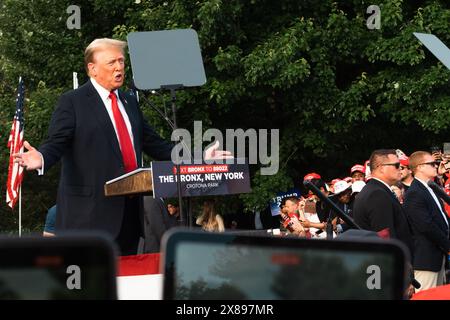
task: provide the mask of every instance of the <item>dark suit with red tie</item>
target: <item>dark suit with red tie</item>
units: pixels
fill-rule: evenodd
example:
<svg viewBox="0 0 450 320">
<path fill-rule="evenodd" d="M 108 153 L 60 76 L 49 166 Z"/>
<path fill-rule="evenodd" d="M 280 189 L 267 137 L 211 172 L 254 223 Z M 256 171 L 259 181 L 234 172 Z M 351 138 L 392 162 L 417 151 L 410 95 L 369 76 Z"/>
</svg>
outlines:
<svg viewBox="0 0 450 320">
<path fill-rule="evenodd" d="M 44 170 L 46 171 L 58 161 L 62 160 L 61 176 L 58 190 L 56 232 L 68 230 L 104 230 L 116 239 L 121 231 L 126 203 L 126 197 L 104 197 L 104 183 L 125 173 L 120 146 L 112 123 L 104 104 L 90 80 L 89 81 L 79 88 L 64 94 L 60 98 L 51 120 L 48 139 L 39 149 L 44 159 Z M 143 151 L 157 160 L 166 160 L 170 159 L 172 144 L 162 139 L 145 121 L 134 96 L 119 92 L 119 97 L 126 111 L 132 128 L 134 149 L 136 153 L 136 159 L 140 160 Z"/>
</svg>

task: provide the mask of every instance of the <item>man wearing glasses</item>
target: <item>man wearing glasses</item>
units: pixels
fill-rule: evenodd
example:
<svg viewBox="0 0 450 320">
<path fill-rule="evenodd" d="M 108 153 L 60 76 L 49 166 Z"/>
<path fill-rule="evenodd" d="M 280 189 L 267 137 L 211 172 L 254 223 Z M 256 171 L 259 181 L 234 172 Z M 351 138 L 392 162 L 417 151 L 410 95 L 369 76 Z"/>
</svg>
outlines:
<svg viewBox="0 0 450 320">
<path fill-rule="evenodd" d="M 358 195 L 353 206 L 353 216 L 356 223 L 364 229 L 377 232 L 382 236 L 388 238 L 395 238 L 403 242 L 409 249 L 412 254 L 413 243 L 409 223 L 400 203 L 391 190 L 391 186 L 399 182 L 401 178 L 400 163 L 396 152 L 392 149 L 383 149 L 381 150 L 375 150 L 370 157 L 370 169 L 372 177 Z"/>
<path fill-rule="evenodd" d="M 395 150 L 385 149 L 374 151 L 370 158 L 370 167 L 372 178 L 367 183 L 355 199 L 353 210 L 353 216 L 356 223 L 362 228 L 366 230 L 378 232 L 380 236 L 387 238 L 395 238 L 403 242 L 409 249 L 412 254 L 413 242 L 411 232 L 407 218 L 399 202 L 390 187 L 401 180 L 400 163 Z"/>
<path fill-rule="evenodd" d="M 375 150 L 370 157 L 369 163 L 371 174 L 371 178 L 355 199 L 353 210 L 353 217 L 355 222 L 363 229 L 376 232 L 383 238 L 393 238 L 397 239 L 405 244 L 409 250 L 411 258 L 413 253 L 413 243 L 412 234 L 407 216 L 404 211 L 400 203 L 390 187 L 401 181 L 400 162 L 395 150 L 391 149 L 382 149 L 380 150 Z M 410 298 L 414 291 L 413 285 L 409 285 L 405 294 Z M 410 270 L 411 281 L 414 281 L 412 271 Z"/>
<path fill-rule="evenodd" d="M 405 197 L 404 208 L 411 222 L 414 240 L 414 252 L 413 265 L 415 272 L 415 277 L 421 284 L 421 290 L 432 288 L 445 283 L 445 264 L 450 247 L 449 234 L 449 222 L 441 200 L 436 195 L 427 183 L 432 180 L 437 176 L 437 172 L 438 164 L 430 153 L 423 151 L 417 151 L 410 156 L 409 163 L 414 175 L 414 179 Z"/>
</svg>

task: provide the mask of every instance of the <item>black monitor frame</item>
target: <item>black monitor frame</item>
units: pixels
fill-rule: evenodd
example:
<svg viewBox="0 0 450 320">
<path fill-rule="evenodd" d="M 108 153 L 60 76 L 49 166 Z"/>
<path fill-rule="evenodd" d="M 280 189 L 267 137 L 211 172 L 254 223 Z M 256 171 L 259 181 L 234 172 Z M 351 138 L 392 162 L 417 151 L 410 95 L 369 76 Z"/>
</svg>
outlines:
<svg viewBox="0 0 450 320">
<path fill-rule="evenodd" d="M 116 269 L 117 260 L 116 249 L 112 241 L 106 236 L 82 233 L 75 233 L 53 237 L 29 236 L 19 238 L 19 237 L 0 236 L 0 273 L 4 270 L 9 272 L 14 271 L 18 276 L 23 272 L 24 277 L 31 272 L 41 270 L 52 275 L 52 279 L 68 290 L 59 290 L 54 299 L 73 299 L 77 300 L 84 299 L 117 300 Z M 81 288 L 67 288 L 67 279 L 74 271 L 68 268 L 74 265 L 80 267 L 81 281 Z M 42 300 L 47 298 L 37 295 L 30 299 Z M 15 299 L 16 293 L 12 292 L 8 299 Z M 42 279 L 35 279 L 37 287 Z M 66 278 L 66 283 L 63 282 Z"/>
<path fill-rule="evenodd" d="M 163 292 L 163 300 L 171 300 L 175 299 L 176 267 L 175 255 L 177 246 L 182 243 L 191 242 L 205 244 L 219 244 L 225 246 L 238 246 L 243 245 L 258 248 L 276 248 L 283 249 L 290 248 L 301 249 L 301 248 L 317 250 L 334 250 L 365 253 L 370 252 L 388 254 L 392 254 L 394 258 L 394 279 L 392 297 L 396 300 L 404 299 L 405 288 L 408 281 L 407 262 L 409 259 L 407 251 L 403 244 L 395 240 L 391 240 L 372 238 L 366 238 L 347 240 L 337 240 L 309 239 L 294 237 L 264 236 L 258 236 L 246 234 L 232 233 L 212 233 L 200 231 L 194 231 L 181 228 L 177 228 L 168 231 L 163 238 L 161 264 L 161 269 L 164 273 Z"/>
</svg>

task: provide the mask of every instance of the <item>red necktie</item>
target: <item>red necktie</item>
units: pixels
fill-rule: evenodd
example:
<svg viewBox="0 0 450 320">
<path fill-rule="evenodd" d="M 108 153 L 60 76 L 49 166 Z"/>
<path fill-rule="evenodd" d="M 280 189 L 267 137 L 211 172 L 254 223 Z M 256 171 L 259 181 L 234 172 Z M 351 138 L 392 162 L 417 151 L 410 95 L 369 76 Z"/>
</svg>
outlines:
<svg viewBox="0 0 450 320">
<path fill-rule="evenodd" d="M 120 111 L 118 106 L 116 94 L 114 92 L 110 92 L 109 98 L 111 99 L 112 103 L 112 109 L 120 146 L 121 151 L 125 170 L 126 173 L 135 170 L 137 167 L 136 157 L 134 149 L 131 140 L 130 135 L 127 128 L 123 117 Z"/>
</svg>

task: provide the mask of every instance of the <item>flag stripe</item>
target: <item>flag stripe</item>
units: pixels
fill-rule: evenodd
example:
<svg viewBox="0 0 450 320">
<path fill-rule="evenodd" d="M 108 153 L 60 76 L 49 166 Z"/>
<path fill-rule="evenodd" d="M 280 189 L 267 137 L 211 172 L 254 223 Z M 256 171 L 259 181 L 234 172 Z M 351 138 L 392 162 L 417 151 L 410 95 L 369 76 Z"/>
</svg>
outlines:
<svg viewBox="0 0 450 320">
<path fill-rule="evenodd" d="M 23 131 L 24 123 L 23 115 L 24 97 L 24 85 L 21 77 L 19 83 L 16 101 L 16 109 L 7 146 L 10 150 L 10 156 L 8 170 L 6 201 L 8 205 L 12 208 L 14 207 L 18 199 L 19 189 L 23 179 L 24 169 L 18 163 L 14 163 L 13 154 L 23 152 L 23 139 L 24 129 Z"/>
</svg>

